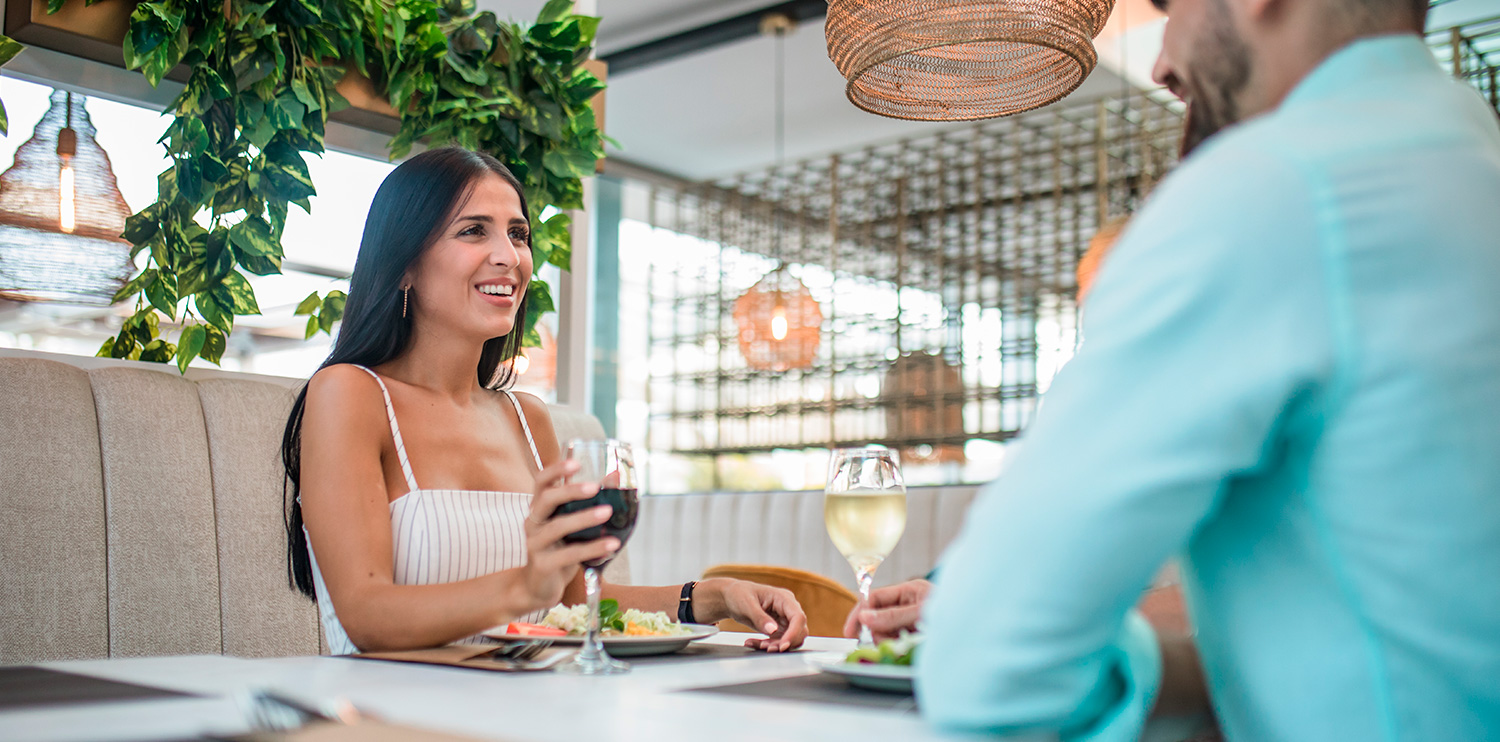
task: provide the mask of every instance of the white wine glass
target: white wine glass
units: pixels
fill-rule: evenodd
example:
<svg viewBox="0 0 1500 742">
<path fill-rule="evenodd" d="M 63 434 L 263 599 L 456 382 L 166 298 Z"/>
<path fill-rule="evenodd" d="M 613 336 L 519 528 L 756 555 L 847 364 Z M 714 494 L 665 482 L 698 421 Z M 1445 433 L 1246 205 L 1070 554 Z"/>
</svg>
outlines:
<svg viewBox="0 0 1500 742">
<path fill-rule="evenodd" d="M 834 450 L 830 460 L 828 480 L 825 490 L 825 524 L 830 538 L 855 571 L 862 605 L 869 605 L 869 592 L 876 570 L 893 549 L 903 534 L 906 521 L 906 493 L 902 476 L 894 455 L 890 450 L 881 448 L 844 448 Z M 861 622 L 859 641 L 861 646 L 874 644 L 870 629 Z"/>
<path fill-rule="evenodd" d="M 566 503 L 559 507 L 554 515 L 576 512 L 603 504 L 612 506 L 612 516 L 604 523 L 566 536 L 562 541 L 570 543 L 585 542 L 608 536 L 616 537 L 623 548 L 633 532 L 639 511 L 639 476 L 630 446 L 614 439 L 596 440 L 575 439 L 568 443 L 566 455 L 579 463 L 580 469 L 574 481 L 598 483 L 599 489 L 595 496 Z M 600 616 L 599 609 L 602 569 L 618 552 L 608 557 L 584 563 L 588 620 L 587 635 L 581 649 L 571 661 L 558 667 L 560 672 L 590 675 L 613 674 L 628 672 L 630 665 L 614 659 L 606 652 L 600 637 Z"/>
</svg>

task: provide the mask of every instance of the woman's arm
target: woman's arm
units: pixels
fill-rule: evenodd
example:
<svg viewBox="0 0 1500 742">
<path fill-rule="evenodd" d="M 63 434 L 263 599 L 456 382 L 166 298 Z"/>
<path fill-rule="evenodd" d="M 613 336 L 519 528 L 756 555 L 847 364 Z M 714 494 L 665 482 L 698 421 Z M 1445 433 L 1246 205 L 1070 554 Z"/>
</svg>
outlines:
<svg viewBox="0 0 1500 742">
<path fill-rule="evenodd" d="M 389 430 L 379 387 L 367 374 L 350 366 L 334 366 L 318 372 L 309 383 L 301 440 L 301 488 L 304 519 L 322 576 L 343 627 L 355 645 L 364 650 L 390 650 L 440 645 L 467 636 L 557 602 L 566 581 L 579 562 L 611 552 L 601 541 L 567 547 L 557 545 L 562 535 L 605 520 L 598 512 L 588 511 L 534 527 L 528 519 L 528 566 L 459 582 L 418 586 L 394 584 L 389 508 L 381 460 Z M 550 500 L 575 499 L 556 489 Z"/>
<path fill-rule="evenodd" d="M 729 618 L 762 631 L 769 636 L 748 639 L 745 646 L 770 651 L 784 651 L 800 646 L 806 636 L 806 618 L 795 598 L 789 591 L 740 580 L 713 578 L 697 582 L 692 593 L 694 620 L 706 624 Z M 661 611 L 676 618 L 681 594 L 681 585 L 659 587 L 614 585 L 606 583 L 601 588 L 601 597 L 616 600 L 621 607 L 651 612 Z M 517 392 L 543 463 L 549 466 L 561 458 L 560 445 L 546 405 L 533 395 Z M 571 580 L 562 597 L 562 602 L 570 605 L 582 603 L 587 599 L 581 573 Z"/>
</svg>

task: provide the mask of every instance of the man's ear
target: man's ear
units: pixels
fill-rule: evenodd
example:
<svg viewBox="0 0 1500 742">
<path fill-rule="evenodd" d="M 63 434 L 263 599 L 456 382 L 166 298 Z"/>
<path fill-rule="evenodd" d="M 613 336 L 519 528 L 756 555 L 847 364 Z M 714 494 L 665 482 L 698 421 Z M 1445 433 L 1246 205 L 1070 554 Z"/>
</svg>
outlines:
<svg viewBox="0 0 1500 742">
<path fill-rule="evenodd" d="M 1276 20 L 1287 11 L 1288 0 L 1226 0 L 1236 4 L 1245 21 L 1258 24 Z"/>
</svg>

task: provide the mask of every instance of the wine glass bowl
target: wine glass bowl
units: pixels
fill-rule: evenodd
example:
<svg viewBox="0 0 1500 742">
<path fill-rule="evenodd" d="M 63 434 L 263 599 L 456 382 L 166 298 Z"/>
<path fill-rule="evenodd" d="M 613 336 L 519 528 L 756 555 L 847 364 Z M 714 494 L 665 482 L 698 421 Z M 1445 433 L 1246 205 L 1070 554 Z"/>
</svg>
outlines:
<svg viewBox="0 0 1500 742">
<path fill-rule="evenodd" d="M 825 525 L 833 543 L 855 571 L 863 606 L 869 604 L 869 592 L 876 570 L 898 543 L 906 523 L 906 497 L 903 479 L 893 452 L 882 448 L 835 449 L 831 456 L 824 502 Z M 873 644 L 869 629 L 862 624 L 860 628 L 860 645 Z"/>
<path fill-rule="evenodd" d="M 609 536 L 617 538 L 622 549 L 633 532 L 639 512 L 639 478 L 630 445 L 613 439 L 597 440 L 574 439 L 567 444 L 566 457 L 579 463 L 579 470 L 573 481 L 598 483 L 598 492 L 591 497 L 565 503 L 557 508 L 553 516 L 580 511 L 606 503 L 613 509 L 607 522 L 571 533 L 562 540 L 570 543 L 585 542 Z M 559 666 L 557 671 L 587 675 L 628 673 L 629 665 L 609 657 L 600 638 L 599 604 L 601 588 L 601 570 L 617 553 L 583 564 L 588 611 L 588 632 L 582 647 L 572 660 Z"/>
<path fill-rule="evenodd" d="M 564 503 L 554 511 L 553 517 L 586 510 L 599 505 L 609 505 L 612 509 L 610 518 L 600 525 L 589 527 L 563 537 L 565 543 L 588 542 L 602 537 L 613 536 L 623 544 L 631 537 L 639 515 L 639 496 L 637 488 L 608 487 L 601 485 L 600 491 L 592 497 Z M 586 566 L 603 567 L 613 560 L 614 554 L 602 559 L 585 563 Z"/>
</svg>

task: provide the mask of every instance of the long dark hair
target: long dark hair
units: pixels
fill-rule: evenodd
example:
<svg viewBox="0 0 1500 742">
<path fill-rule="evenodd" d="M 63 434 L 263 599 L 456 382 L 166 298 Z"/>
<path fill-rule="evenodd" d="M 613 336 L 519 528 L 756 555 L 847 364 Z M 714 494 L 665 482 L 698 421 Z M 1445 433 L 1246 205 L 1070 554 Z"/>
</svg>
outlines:
<svg viewBox="0 0 1500 742">
<path fill-rule="evenodd" d="M 394 359 L 407 348 L 411 337 L 411 321 L 403 315 L 403 292 L 400 286 L 409 267 L 434 243 L 481 176 L 493 173 L 516 189 L 524 216 L 530 220 L 522 185 L 507 168 L 490 155 L 454 147 L 429 150 L 406 161 L 389 174 L 377 190 L 368 215 L 351 279 L 344 316 L 331 353 L 318 369 L 337 364 L 359 364 L 370 368 Z M 285 473 L 283 500 L 286 527 L 289 582 L 310 599 L 316 596 L 300 501 L 300 443 L 307 388 L 305 384 L 294 401 L 284 433 L 281 452 Z M 503 363 L 518 354 L 526 320 L 526 302 L 522 298 L 511 333 L 485 341 L 476 371 L 480 385 L 493 390 L 509 386 L 515 377 L 511 365 Z"/>
</svg>

